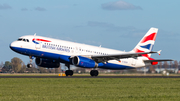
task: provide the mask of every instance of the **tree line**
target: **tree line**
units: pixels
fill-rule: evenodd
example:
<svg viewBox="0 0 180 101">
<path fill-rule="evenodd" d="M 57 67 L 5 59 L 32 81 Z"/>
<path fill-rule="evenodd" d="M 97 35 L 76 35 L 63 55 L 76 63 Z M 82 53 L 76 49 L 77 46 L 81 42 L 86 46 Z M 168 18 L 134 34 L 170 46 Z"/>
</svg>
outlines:
<svg viewBox="0 0 180 101">
<path fill-rule="evenodd" d="M 171 69 L 175 69 L 173 70 L 178 69 L 179 71 L 180 65 L 180 60 L 179 62 L 177 60 L 168 62 L 167 61 L 163 62 L 159 62 L 158 65 L 149 66 L 149 71 L 155 71 L 155 69 L 161 69 L 159 70 L 165 69 L 163 70 Z"/>
<path fill-rule="evenodd" d="M 27 68 L 27 66 L 25 64 L 20 58 L 15 57 L 10 60 L 12 61 L 5 61 L 5 63 L 1 62 L 0 65 L 0 72 L 3 73 L 60 73 L 61 71 L 61 67 L 57 68 L 45 68 L 38 66 L 37 67 L 35 63 L 31 63 L 33 64 L 33 67 L 31 68 Z"/>
</svg>

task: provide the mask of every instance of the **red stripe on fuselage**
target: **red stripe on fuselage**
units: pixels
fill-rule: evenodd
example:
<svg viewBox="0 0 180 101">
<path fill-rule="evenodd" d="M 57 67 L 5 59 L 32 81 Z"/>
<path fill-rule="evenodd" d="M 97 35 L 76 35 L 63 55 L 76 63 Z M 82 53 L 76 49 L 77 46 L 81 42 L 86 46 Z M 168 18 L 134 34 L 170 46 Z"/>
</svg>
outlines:
<svg viewBox="0 0 180 101">
<path fill-rule="evenodd" d="M 155 41 L 156 37 L 156 33 L 152 33 L 151 35 L 145 37 L 141 42 L 142 43 L 146 42 L 147 41 L 151 40 Z"/>
<path fill-rule="evenodd" d="M 42 39 L 38 39 L 34 38 L 33 40 L 46 42 L 50 42 L 52 41 Z"/>
</svg>

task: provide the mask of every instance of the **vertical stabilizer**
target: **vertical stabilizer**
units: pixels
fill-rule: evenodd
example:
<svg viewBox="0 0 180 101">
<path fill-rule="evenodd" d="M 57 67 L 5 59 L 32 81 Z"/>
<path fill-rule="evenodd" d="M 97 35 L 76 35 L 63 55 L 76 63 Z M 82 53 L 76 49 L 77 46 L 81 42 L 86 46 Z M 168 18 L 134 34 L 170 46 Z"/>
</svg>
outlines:
<svg viewBox="0 0 180 101">
<path fill-rule="evenodd" d="M 155 41 L 158 30 L 157 28 L 150 28 L 149 30 L 141 40 L 132 51 L 137 53 L 140 52 L 148 52 L 152 51 Z M 152 55 L 150 54 L 146 55 L 146 56 L 150 57 Z"/>
</svg>

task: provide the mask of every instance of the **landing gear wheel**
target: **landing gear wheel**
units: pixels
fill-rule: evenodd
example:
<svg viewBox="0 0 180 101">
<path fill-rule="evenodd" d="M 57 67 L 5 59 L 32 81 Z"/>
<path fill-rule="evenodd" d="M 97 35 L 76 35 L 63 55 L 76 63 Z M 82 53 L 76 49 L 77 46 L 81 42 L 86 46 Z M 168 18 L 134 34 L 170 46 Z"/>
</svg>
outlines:
<svg viewBox="0 0 180 101">
<path fill-rule="evenodd" d="M 29 56 L 30 60 L 30 64 L 29 62 L 27 65 L 28 68 L 32 68 L 34 66 L 32 64 L 33 56 Z"/>
<path fill-rule="evenodd" d="M 29 68 L 32 68 L 33 67 L 32 64 L 27 64 L 28 69 Z"/>
<path fill-rule="evenodd" d="M 65 72 L 66 76 L 72 76 L 73 75 L 73 71 L 71 70 L 66 70 Z"/>
<path fill-rule="evenodd" d="M 98 76 L 99 72 L 96 70 L 91 70 L 90 75 L 93 76 Z"/>
</svg>

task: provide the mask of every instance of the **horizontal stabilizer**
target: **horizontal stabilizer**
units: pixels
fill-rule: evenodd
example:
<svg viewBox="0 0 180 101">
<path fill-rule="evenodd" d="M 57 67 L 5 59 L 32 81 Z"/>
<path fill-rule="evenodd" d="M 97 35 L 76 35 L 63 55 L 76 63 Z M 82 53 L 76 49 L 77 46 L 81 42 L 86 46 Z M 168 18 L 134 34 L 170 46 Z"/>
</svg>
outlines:
<svg viewBox="0 0 180 101">
<path fill-rule="evenodd" d="M 171 59 L 164 59 L 162 60 L 144 60 L 144 62 L 155 62 L 168 61 L 175 61 Z"/>
</svg>

